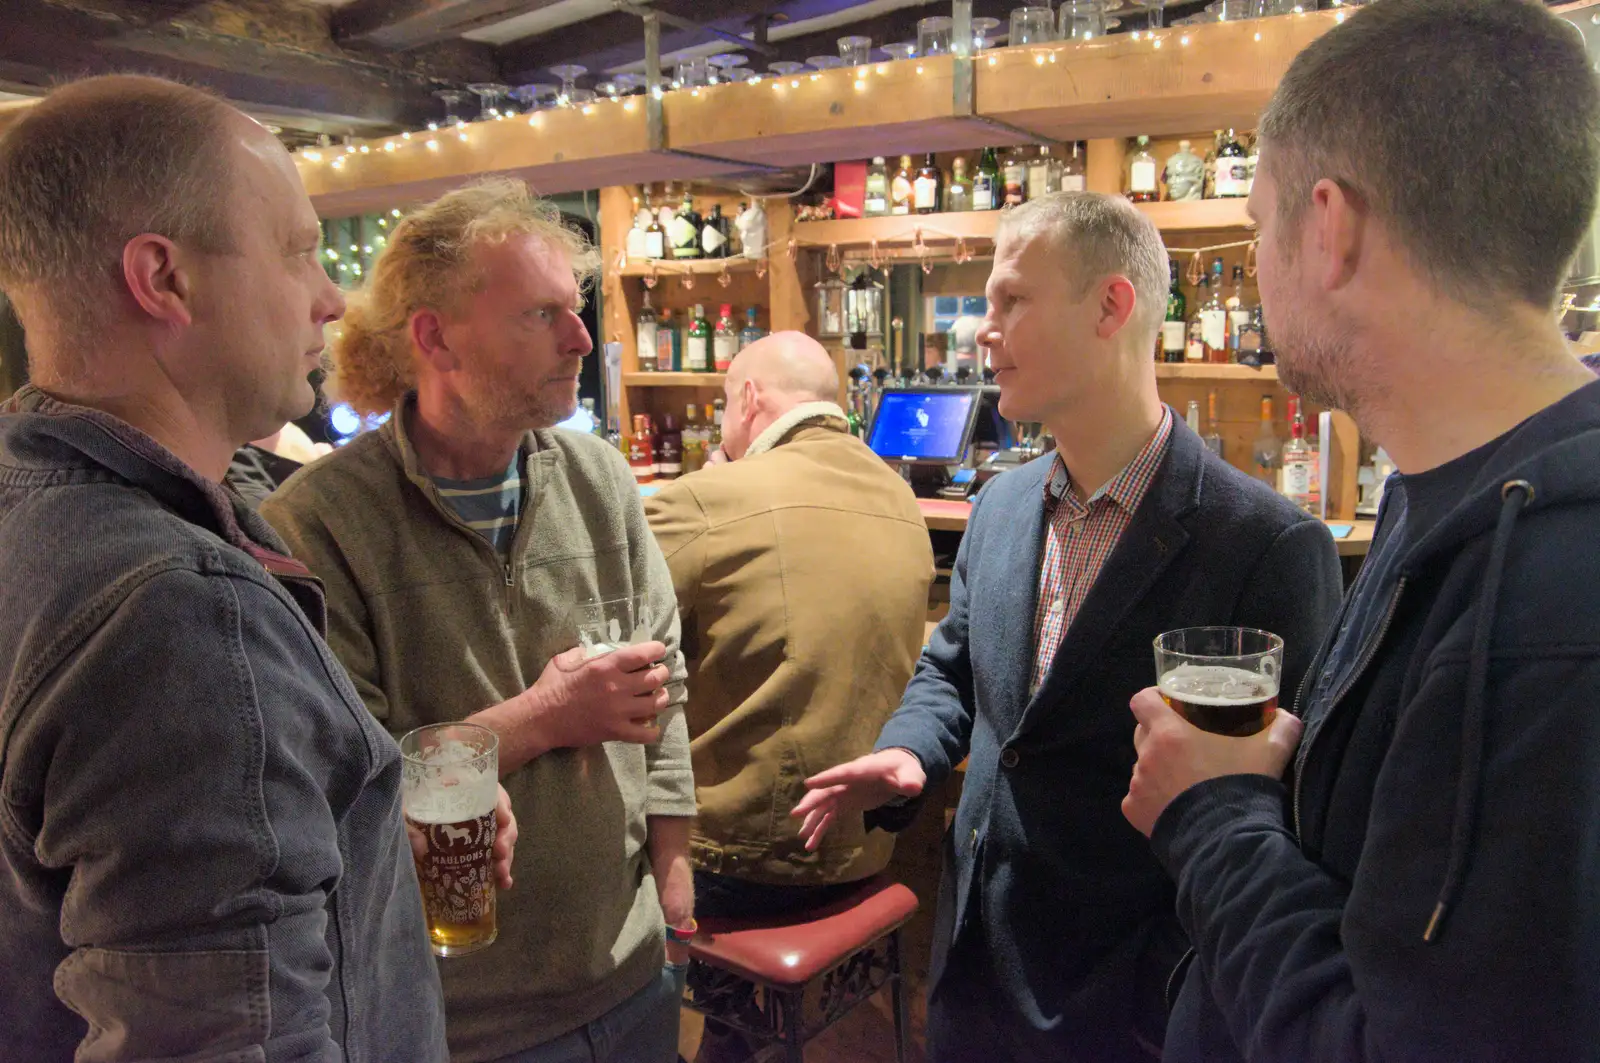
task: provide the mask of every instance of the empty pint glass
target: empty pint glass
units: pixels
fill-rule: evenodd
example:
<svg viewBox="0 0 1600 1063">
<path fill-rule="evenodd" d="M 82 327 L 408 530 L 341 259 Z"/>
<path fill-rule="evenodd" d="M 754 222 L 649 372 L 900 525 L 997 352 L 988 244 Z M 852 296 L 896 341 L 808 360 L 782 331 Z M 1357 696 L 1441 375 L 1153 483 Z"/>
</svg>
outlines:
<svg viewBox="0 0 1600 1063">
<path fill-rule="evenodd" d="M 470 723 L 428 725 L 405 734 L 400 743 L 403 759 L 402 802 L 422 894 L 430 942 L 435 954 L 442 957 L 462 956 L 485 948 L 497 938 L 493 847 L 497 834 L 496 809 L 498 794 L 498 736 L 491 730 Z"/>
<path fill-rule="evenodd" d="M 1283 640 L 1277 635 L 1255 629 L 1235 627 L 1203 627 L 1178 630 L 1161 635 L 1153 642 L 1159 691 L 1176 711 L 1197 728 L 1216 734 L 1241 737 L 1257 733 L 1269 726 L 1277 709 L 1282 664 Z"/>
</svg>

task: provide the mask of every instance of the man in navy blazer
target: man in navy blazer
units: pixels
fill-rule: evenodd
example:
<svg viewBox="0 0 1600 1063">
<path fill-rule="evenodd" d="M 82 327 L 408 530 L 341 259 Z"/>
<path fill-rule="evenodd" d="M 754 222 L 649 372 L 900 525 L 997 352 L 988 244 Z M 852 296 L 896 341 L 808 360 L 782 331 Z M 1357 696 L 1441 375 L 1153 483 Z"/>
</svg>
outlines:
<svg viewBox="0 0 1600 1063">
<path fill-rule="evenodd" d="M 1327 529 L 1269 488 L 1221 461 L 1158 398 L 1151 352 L 1164 312 L 1169 262 L 1156 227 L 1122 198 L 1066 192 L 1013 209 L 1001 221 L 983 331 L 1008 419 L 1044 422 L 1059 450 L 989 483 L 978 496 L 953 570 L 949 613 L 934 633 L 901 703 L 869 755 L 808 779 L 812 791 L 796 810 L 805 835 L 816 839 L 841 815 L 868 813 L 868 825 L 904 826 L 911 801 L 929 787 L 937 794 L 958 762 L 969 759 L 963 792 L 946 844 L 929 983 L 928 1053 L 936 1063 L 1062 1060 L 1111 1063 L 1159 1059 L 1166 1020 L 1165 981 L 1188 947 L 1174 913 L 1174 886 L 1119 808 L 1136 758 L 1128 700 L 1154 680 L 1153 638 L 1188 625 L 1241 625 L 1274 631 L 1285 639 L 1284 686 L 1293 692 L 1338 609 L 1342 586 L 1335 549 Z"/>
</svg>

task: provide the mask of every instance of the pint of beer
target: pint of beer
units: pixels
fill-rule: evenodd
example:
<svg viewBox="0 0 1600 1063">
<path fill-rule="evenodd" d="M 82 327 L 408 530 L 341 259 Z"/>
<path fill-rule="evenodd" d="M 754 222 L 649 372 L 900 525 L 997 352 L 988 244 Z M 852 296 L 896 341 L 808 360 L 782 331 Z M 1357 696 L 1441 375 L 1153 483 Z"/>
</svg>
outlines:
<svg viewBox="0 0 1600 1063">
<path fill-rule="evenodd" d="M 442 957 L 462 956 L 489 946 L 497 936 L 493 864 L 498 790 L 497 735 L 487 728 L 465 723 L 432 725 L 409 732 L 400 741 L 404 759 L 402 801 L 422 896 L 433 953 Z"/>
<path fill-rule="evenodd" d="M 1255 629 L 1232 627 L 1206 627 L 1177 630 L 1159 636 L 1154 642 L 1158 687 L 1169 704 L 1192 725 L 1211 733 L 1239 737 L 1255 734 L 1269 726 L 1277 709 L 1284 642 L 1279 636 Z"/>
</svg>

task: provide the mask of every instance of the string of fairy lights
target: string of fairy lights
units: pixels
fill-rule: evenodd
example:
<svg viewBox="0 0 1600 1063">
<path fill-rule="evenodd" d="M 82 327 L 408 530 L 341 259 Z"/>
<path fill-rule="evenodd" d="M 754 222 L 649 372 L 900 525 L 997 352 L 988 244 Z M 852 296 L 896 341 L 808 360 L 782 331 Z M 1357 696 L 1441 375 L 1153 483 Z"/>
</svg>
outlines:
<svg viewBox="0 0 1600 1063">
<path fill-rule="evenodd" d="M 400 153 L 440 153 L 450 144 L 473 145 L 477 133 L 505 123 L 521 121 L 538 130 L 553 113 L 576 113 L 588 118 L 635 112 L 645 91 L 662 100 L 669 93 L 726 99 L 725 93 L 754 92 L 765 83 L 777 94 L 791 93 L 828 78 L 848 77 L 856 93 L 870 92 L 874 78 L 897 76 L 909 67 L 918 76 L 929 77 L 931 57 L 912 56 L 829 70 L 792 69 L 764 74 L 741 72 L 714 84 L 689 86 L 673 80 L 650 86 L 641 78 L 634 79 L 641 90 L 630 95 L 621 79 L 606 83 L 595 99 L 584 99 L 567 85 L 553 98 L 551 106 L 529 110 L 504 102 L 486 105 L 476 120 L 457 117 L 429 123 L 425 129 L 374 139 L 346 138 L 342 144 L 321 144 L 296 151 L 298 161 L 313 166 L 325 166 L 337 172 L 367 156 L 393 156 Z M 1163 29 L 1148 29 L 1090 40 L 987 49 L 975 56 L 982 69 L 1029 63 L 1042 68 L 1085 53 L 1077 50 L 1120 46 L 1123 40 L 1158 51 L 1171 41 L 1181 49 L 1192 45 L 1192 27 L 1175 26 Z M 1315 4 L 1296 6 L 1291 14 L 1272 19 L 1305 17 Z M 1334 20 L 1342 22 L 1347 12 L 1336 7 Z M 1263 34 L 1258 28 L 1252 36 L 1255 43 L 1263 42 Z"/>
</svg>

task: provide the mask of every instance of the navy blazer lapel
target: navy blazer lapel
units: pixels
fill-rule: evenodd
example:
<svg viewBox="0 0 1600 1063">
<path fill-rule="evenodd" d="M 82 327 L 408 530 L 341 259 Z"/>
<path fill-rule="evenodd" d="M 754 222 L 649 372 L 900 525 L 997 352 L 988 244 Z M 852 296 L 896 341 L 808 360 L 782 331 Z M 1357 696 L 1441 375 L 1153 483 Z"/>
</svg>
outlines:
<svg viewBox="0 0 1600 1063">
<path fill-rule="evenodd" d="M 1020 734 L 1032 727 L 1059 698 L 1058 692 L 1069 687 L 1087 667 L 1099 663 L 1106 644 L 1188 542 L 1189 535 L 1180 518 L 1198 507 L 1203 475 L 1204 443 L 1175 416 L 1168 453 L 1146 495 L 1063 638 L 1050 669 L 1024 713 L 1016 733 Z"/>
<path fill-rule="evenodd" d="M 980 573 L 981 590 L 969 586 L 969 643 L 974 644 L 974 670 L 979 671 L 981 656 L 987 681 L 976 686 L 993 690 L 993 700 L 987 707 L 999 735 L 1008 734 L 1021 718 L 1029 701 L 1034 649 L 1034 624 L 1044 540 L 1044 489 L 1057 457 L 1052 453 L 1009 475 L 1017 478 L 1014 490 L 984 499 L 984 534 L 972 544 L 982 555 L 969 561 L 969 581 L 974 572 Z"/>
</svg>

